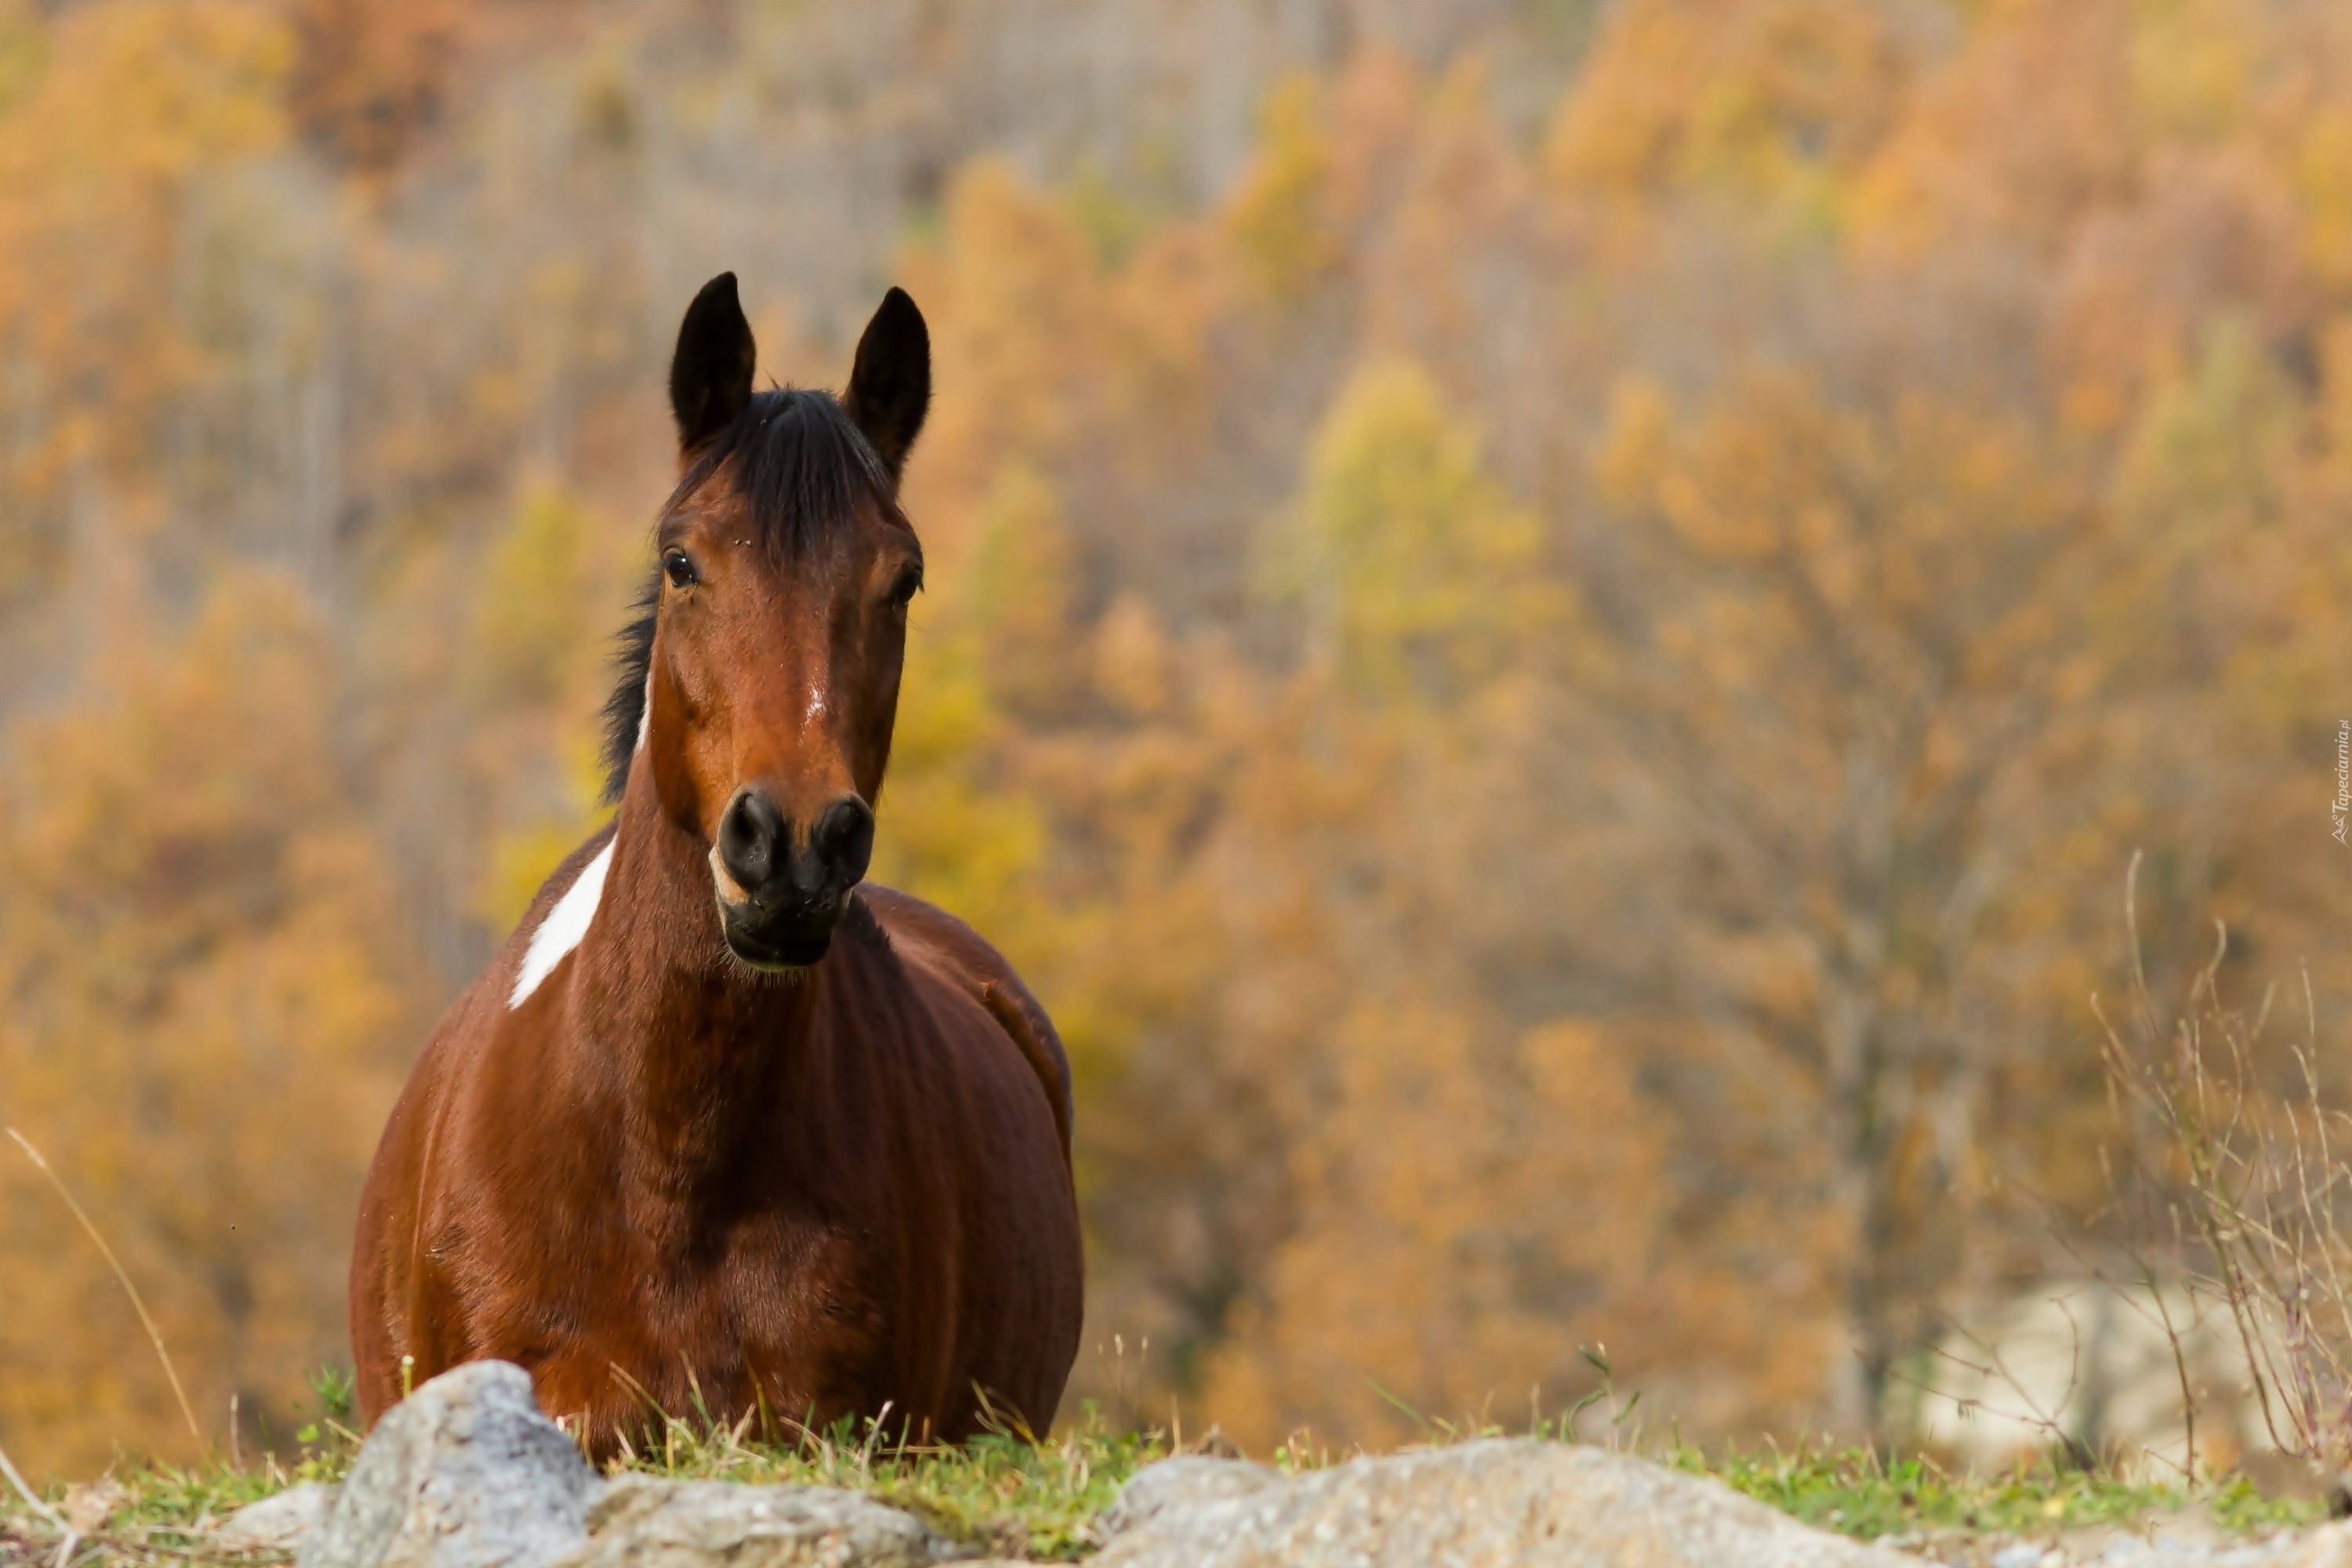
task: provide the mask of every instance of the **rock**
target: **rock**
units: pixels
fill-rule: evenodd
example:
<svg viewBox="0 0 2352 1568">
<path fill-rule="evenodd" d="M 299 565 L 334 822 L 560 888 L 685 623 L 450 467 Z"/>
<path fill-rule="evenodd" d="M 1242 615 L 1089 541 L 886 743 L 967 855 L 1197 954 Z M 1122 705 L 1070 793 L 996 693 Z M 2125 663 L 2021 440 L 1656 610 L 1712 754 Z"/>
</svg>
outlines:
<svg viewBox="0 0 2352 1568">
<path fill-rule="evenodd" d="M 643 1476 L 613 1479 L 588 1516 L 589 1542 L 565 1557 L 561 1568 L 922 1568 L 963 1555 L 912 1516 L 856 1491 L 815 1486 L 757 1486 L 715 1481 L 669 1481 Z"/>
<path fill-rule="evenodd" d="M 305 1483 L 251 1504 L 217 1523 L 212 1531 L 212 1542 L 221 1550 L 231 1552 L 269 1551 L 292 1552 L 324 1521 L 340 1491 L 340 1487 L 313 1482 Z"/>
<path fill-rule="evenodd" d="M 601 1485 L 570 1437 L 537 1410 L 527 1373 L 505 1363 L 479 1361 L 426 1382 L 381 1419 L 323 1521 L 301 1541 L 299 1568 L 538 1568 L 584 1541 L 587 1510 Z"/>
<path fill-rule="evenodd" d="M 2084 1555 L 2079 1561 L 2099 1564 L 2099 1568 L 2352 1568 L 2352 1525 L 2336 1524 L 2263 1541 L 2227 1540 L 2206 1542 L 2158 1540 L 2151 1542 L 2118 1538 L 2095 1557 Z"/>
<path fill-rule="evenodd" d="M 1713 1480 L 1600 1449 L 1522 1439 L 1492 1439 L 1407 1455 L 1366 1459 L 1287 1479 L 1249 1466 L 1255 1476 L 1214 1477 L 1197 1466 L 1218 1461 L 1166 1461 L 1139 1473 L 1127 1490 L 1143 1493 L 1130 1510 L 1123 1494 L 1118 1531 L 1093 1563 L 1100 1568 L 1920 1568 L 1919 1560 L 1809 1528 Z M 1179 1462 L 1196 1467 L 1166 1481 L 1153 1479 L 1154 1472 Z"/>
<path fill-rule="evenodd" d="M 1239 1498 L 1282 1482 L 1278 1473 L 1265 1467 L 1235 1459 L 1190 1455 L 1169 1458 L 1149 1466 L 1131 1478 L 1116 1500 L 1097 1523 L 1097 1530 L 1106 1537 L 1125 1533 L 1144 1525 L 1163 1513 Z"/>
<path fill-rule="evenodd" d="M 2274 1559 L 2265 1560 L 2265 1568 L 2352 1568 L 2352 1523 L 2337 1523 L 2316 1529 L 2280 1543 L 2282 1549 Z M 2218 1554 L 2214 1561 L 2218 1568 L 2233 1560 Z"/>
</svg>

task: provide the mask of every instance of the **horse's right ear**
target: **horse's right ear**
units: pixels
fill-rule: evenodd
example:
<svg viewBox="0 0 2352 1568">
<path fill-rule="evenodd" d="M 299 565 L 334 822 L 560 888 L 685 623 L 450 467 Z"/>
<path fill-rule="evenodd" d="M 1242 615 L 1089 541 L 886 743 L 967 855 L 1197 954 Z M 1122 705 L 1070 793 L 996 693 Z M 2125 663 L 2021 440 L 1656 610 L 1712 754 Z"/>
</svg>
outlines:
<svg viewBox="0 0 2352 1568">
<path fill-rule="evenodd" d="M 751 400 L 756 355 L 754 338 L 740 304 L 736 276 L 730 271 L 714 278 L 701 289 L 687 310 L 670 367 L 669 390 L 682 455 L 688 458 L 733 423 Z"/>
</svg>

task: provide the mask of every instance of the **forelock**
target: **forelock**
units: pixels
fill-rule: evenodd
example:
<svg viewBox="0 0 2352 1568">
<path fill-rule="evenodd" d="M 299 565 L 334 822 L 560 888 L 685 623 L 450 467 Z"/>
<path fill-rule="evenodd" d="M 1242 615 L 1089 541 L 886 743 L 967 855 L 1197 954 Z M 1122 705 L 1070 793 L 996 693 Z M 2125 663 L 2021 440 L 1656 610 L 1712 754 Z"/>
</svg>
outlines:
<svg viewBox="0 0 2352 1568">
<path fill-rule="evenodd" d="M 857 526 L 858 513 L 868 506 L 896 514 L 895 485 L 877 455 L 835 397 L 824 391 L 782 387 L 755 395 L 735 424 L 719 435 L 688 470 L 665 509 L 665 516 L 711 488 L 740 503 L 756 537 L 780 560 L 797 560 Z"/>
</svg>

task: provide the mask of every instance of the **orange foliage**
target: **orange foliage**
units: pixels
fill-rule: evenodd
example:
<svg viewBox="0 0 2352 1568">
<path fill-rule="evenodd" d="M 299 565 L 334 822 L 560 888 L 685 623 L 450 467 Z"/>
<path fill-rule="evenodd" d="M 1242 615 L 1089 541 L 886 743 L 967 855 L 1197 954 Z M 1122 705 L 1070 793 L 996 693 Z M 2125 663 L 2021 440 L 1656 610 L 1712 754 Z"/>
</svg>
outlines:
<svg viewBox="0 0 2352 1568">
<path fill-rule="evenodd" d="M 226 574 L 183 639 L 122 638 L 74 713 L 21 721 L 10 740 L 24 766 L 0 803 L 0 982 L 12 1004 L 0 1026 L 0 1112 L 41 1147 L 140 1280 L 201 1409 L 224 1412 L 230 1394 L 286 1408 L 340 1342 L 343 1233 L 368 1143 L 398 1084 L 398 1068 L 420 1017 L 417 968 L 398 931 L 391 871 L 332 753 L 332 652 L 299 593 L 279 579 Z M 125 1299 L 51 1193 L 14 1151 L 0 1176 L 0 1247 L 13 1299 L 0 1321 L 0 1421 L 40 1434 L 47 1463 L 88 1467 L 124 1439 L 181 1451 L 176 1412 Z"/>
<path fill-rule="evenodd" d="M 1433 5 L 1429 31 L 1369 35 L 1328 69 L 1276 39 L 1176 70 L 1171 30 L 1087 93 L 1033 94 L 1009 71 L 1053 53 L 1010 12 L 954 5 L 908 31 L 885 9 L 629 4 L 555 27 L 508 15 L 507 53 L 460 72 L 455 10 L 343 0 L 99 0 L 53 12 L 0 4 L 0 1116 L 37 1136 L 146 1285 L 210 1422 L 233 1391 L 284 1440 L 338 1342 L 351 1182 L 420 1023 L 477 965 L 545 868 L 598 819 L 594 709 L 672 460 L 658 391 L 676 310 L 708 274 L 741 268 L 773 373 L 831 383 L 882 279 L 907 283 L 932 322 L 940 401 L 907 488 L 929 556 L 875 869 L 973 921 L 1024 966 L 1073 1051 L 1095 1342 L 1152 1343 L 1142 1370 L 1085 1355 L 1075 1389 L 1126 1420 L 1219 1420 L 1250 1444 L 1400 1440 L 1423 1414 L 1557 1412 L 1591 1386 L 1590 1342 L 1694 1438 L 1880 1427 L 1934 1319 L 2065 1268 L 2021 1191 L 2087 1214 L 2102 1194 L 2087 993 L 2112 977 L 2116 879 L 2137 847 L 2153 962 L 2180 963 L 2214 910 L 2252 930 L 2262 966 L 2309 953 L 2325 1018 L 2352 981 L 2322 941 L 2341 884 L 2327 832 L 2352 464 L 2352 34 L 2321 0 L 2021 0 L 1892 9 L 1860 0 L 1630 0 L 1573 57 L 1533 50 L 1550 8 Z M 89 1471 L 116 1441 L 174 1449 L 169 1395 L 52 1199 L 0 1159 L 0 1440 L 44 1471 Z"/>
<path fill-rule="evenodd" d="M 363 171 L 383 172 L 400 156 L 441 107 L 461 14 L 454 0 L 299 0 L 290 12 L 298 47 L 287 107 L 302 132 L 334 156 Z"/>
</svg>

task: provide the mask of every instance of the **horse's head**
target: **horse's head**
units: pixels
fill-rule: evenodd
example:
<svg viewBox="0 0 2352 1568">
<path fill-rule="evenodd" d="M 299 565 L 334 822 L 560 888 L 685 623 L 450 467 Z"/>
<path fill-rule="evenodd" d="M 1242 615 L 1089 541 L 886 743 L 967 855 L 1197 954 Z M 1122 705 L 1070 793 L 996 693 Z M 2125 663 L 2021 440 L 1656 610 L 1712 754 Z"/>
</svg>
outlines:
<svg viewBox="0 0 2352 1568">
<path fill-rule="evenodd" d="M 846 393 L 753 389 L 754 342 L 730 273 L 706 285 L 686 313 L 669 377 L 684 474 L 661 516 L 649 616 L 631 642 L 644 666 L 629 668 L 614 706 L 616 782 L 641 753 L 664 815 L 703 842 L 728 945 L 740 960 L 766 970 L 806 965 L 822 956 L 871 855 L 875 811 L 890 751 L 909 601 L 921 584 L 921 547 L 897 504 L 898 477 L 929 405 L 930 350 L 923 318 L 905 293 L 892 289 L 864 331 Z"/>
</svg>

